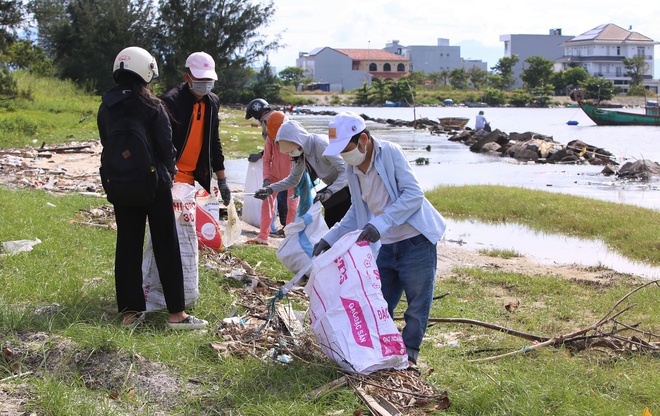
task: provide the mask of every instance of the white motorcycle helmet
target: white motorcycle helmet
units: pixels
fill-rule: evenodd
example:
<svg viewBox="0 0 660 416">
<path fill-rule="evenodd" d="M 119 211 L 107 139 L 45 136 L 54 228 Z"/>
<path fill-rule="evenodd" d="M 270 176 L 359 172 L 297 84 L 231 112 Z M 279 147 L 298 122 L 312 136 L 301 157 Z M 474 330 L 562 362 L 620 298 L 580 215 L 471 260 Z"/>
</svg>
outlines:
<svg viewBox="0 0 660 416">
<path fill-rule="evenodd" d="M 148 52 L 144 49 L 139 47 L 129 47 L 124 49 L 116 56 L 113 67 L 113 76 L 116 81 L 116 74 L 120 71 L 129 71 L 134 73 L 144 80 L 147 83 L 158 77 L 158 68 L 155 58 Z"/>
</svg>

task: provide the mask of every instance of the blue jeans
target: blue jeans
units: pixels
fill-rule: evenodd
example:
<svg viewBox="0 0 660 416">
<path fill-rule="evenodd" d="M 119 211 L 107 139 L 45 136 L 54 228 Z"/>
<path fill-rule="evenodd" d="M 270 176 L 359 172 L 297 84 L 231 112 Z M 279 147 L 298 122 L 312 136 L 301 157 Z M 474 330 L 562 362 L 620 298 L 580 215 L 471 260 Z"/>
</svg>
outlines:
<svg viewBox="0 0 660 416">
<path fill-rule="evenodd" d="M 377 263 L 380 275 L 383 295 L 388 304 L 389 315 L 394 317 L 394 310 L 405 291 L 408 306 L 404 313 L 405 325 L 402 332 L 402 337 L 407 349 L 408 356 L 416 362 L 420 346 L 426 330 L 433 296 L 435 275 L 437 268 L 437 253 L 436 244 L 431 243 L 423 234 L 391 244 L 382 244 L 377 259 Z"/>
</svg>

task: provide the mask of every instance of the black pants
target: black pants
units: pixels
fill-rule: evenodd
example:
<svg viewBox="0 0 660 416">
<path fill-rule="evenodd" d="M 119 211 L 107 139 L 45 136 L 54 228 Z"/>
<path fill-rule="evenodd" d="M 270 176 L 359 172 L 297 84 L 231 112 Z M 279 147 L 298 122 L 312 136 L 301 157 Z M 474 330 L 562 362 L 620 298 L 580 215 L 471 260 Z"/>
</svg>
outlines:
<svg viewBox="0 0 660 416">
<path fill-rule="evenodd" d="M 351 197 L 348 186 L 335 193 L 327 200 L 322 204 L 324 208 L 324 218 L 328 228 L 330 228 L 342 219 L 350 207 L 351 205 Z"/>
<path fill-rule="evenodd" d="M 117 225 L 117 238 L 115 264 L 115 279 L 117 303 L 119 312 L 130 311 L 138 312 L 146 309 L 145 297 L 142 286 L 143 279 L 141 271 L 146 223 L 147 218 L 149 222 L 155 259 L 161 282 L 168 311 L 172 313 L 183 311 L 185 307 L 183 276 L 181 258 L 173 208 L 172 194 L 169 188 L 157 190 L 156 198 L 153 203 L 147 206 L 135 207 L 114 207 Z"/>
</svg>

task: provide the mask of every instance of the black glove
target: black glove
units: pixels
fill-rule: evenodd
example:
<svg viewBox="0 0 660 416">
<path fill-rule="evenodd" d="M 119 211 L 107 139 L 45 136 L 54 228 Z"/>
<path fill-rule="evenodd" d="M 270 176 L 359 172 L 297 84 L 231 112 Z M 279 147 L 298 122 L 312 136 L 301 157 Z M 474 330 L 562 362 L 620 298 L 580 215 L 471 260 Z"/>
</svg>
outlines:
<svg viewBox="0 0 660 416">
<path fill-rule="evenodd" d="M 371 243 L 377 242 L 380 238 L 380 234 L 376 227 L 369 223 L 367 223 L 358 238 L 357 241 L 365 240 Z"/>
<path fill-rule="evenodd" d="M 273 192 L 272 188 L 268 186 L 261 188 L 255 192 L 254 197 L 258 199 L 264 200 L 270 196 Z"/>
<path fill-rule="evenodd" d="M 218 178 L 218 186 L 220 193 L 221 198 L 224 204 L 224 205 L 228 206 L 230 202 L 231 196 L 231 192 L 226 182 L 226 178 Z"/>
<path fill-rule="evenodd" d="M 263 151 L 261 152 L 253 153 L 248 156 L 248 161 L 251 162 L 255 162 L 259 161 L 262 157 L 263 155 Z"/>
<path fill-rule="evenodd" d="M 312 257 L 317 256 L 321 254 L 327 250 L 331 248 L 330 244 L 326 241 L 324 239 L 320 239 L 319 242 L 314 245 L 312 253 Z"/>
<path fill-rule="evenodd" d="M 270 185 L 270 180 L 268 179 L 264 179 L 262 186 L 262 187 L 266 187 Z"/>
<path fill-rule="evenodd" d="M 327 188 L 325 188 L 318 192 L 314 198 L 313 202 L 315 203 L 320 201 L 322 203 L 326 201 L 332 196 L 333 192 Z"/>
<path fill-rule="evenodd" d="M 174 179 L 177 174 L 179 170 L 178 169 L 175 164 L 172 170 L 170 170 L 168 171 L 170 175 L 172 180 L 174 180 Z"/>
</svg>

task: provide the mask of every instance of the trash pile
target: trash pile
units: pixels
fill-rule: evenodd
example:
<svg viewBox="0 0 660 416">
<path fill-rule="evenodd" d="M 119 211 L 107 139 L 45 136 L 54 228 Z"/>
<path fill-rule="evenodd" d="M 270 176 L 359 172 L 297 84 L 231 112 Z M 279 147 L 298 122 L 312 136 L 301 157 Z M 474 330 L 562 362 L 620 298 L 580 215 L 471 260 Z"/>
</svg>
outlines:
<svg viewBox="0 0 660 416">
<path fill-rule="evenodd" d="M 225 288 L 235 294 L 234 309 L 214 332 L 219 339 L 209 346 L 222 357 L 232 356 L 241 357 L 251 356 L 266 362 L 274 362 L 283 365 L 296 361 L 317 365 L 336 366 L 323 352 L 309 326 L 304 324 L 309 320 L 306 315 L 308 301 L 302 287 L 294 286 L 280 302 L 272 302 L 273 296 L 286 282 L 274 282 L 267 277 L 258 275 L 251 266 L 230 252 L 218 252 L 203 249 L 200 253 L 201 264 L 205 267 L 223 273 L 225 277 L 241 282 L 240 287 Z M 374 415 L 417 414 L 422 415 L 435 410 L 446 409 L 450 404 L 447 393 L 424 381 L 417 372 L 409 370 L 381 370 L 368 375 L 359 375 L 340 371 L 341 377 L 307 394 L 306 398 L 316 400 L 338 387 L 349 385 Z"/>
<path fill-rule="evenodd" d="M 45 189 L 55 193 L 71 193 L 75 192 L 100 197 L 104 195 L 99 176 L 100 155 L 102 147 L 99 140 L 79 143 L 73 142 L 62 145 L 47 147 L 43 144 L 39 148 L 0 149 L 0 185 L 16 188 L 32 188 Z"/>
</svg>

